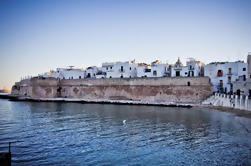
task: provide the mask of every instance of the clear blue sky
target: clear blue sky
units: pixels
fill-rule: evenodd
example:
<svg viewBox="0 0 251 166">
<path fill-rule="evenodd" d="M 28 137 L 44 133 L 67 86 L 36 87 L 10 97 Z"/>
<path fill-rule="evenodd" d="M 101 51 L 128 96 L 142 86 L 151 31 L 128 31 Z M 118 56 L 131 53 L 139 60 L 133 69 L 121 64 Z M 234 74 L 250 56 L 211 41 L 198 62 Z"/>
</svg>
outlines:
<svg viewBox="0 0 251 166">
<path fill-rule="evenodd" d="M 185 64 L 186 58 L 193 57 L 206 63 L 213 61 L 225 61 L 246 60 L 247 53 L 251 50 L 251 0 L 170 0 L 98 0 L 7 0 L 0 0 L 0 88 L 11 88 L 15 81 L 19 81 L 21 76 L 30 75 L 35 75 L 60 67 L 65 67 L 71 65 L 78 67 L 85 67 L 93 65 L 100 66 L 102 62 L 136 60 L 140 62 L 148 62 L 158 59 L 163 62 L 174 63 L 179 56 Z"/>
</svg>

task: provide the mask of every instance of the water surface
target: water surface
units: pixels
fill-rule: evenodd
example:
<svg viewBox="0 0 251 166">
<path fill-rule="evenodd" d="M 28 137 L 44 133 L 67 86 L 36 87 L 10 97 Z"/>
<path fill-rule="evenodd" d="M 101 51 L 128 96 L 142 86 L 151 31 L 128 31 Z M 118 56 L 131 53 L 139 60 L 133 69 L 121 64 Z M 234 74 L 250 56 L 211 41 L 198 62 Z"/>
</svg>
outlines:
<svg viewBox="0 0 251 166">
<path fill-rule="evenodd" d="M 13 165 L 251 165 L 251 119 L 237 116 L 229 113 L 221 112 L 215 110 L 161 107 L 151 106 L 114 105 L 67 103 L 25 102 L 13 102 L 6 100 L 0 100 L 0 152 L 4 152 L 8 151 L 8 142 L 12 142 Z M 123 125 L 123 120 L 127 121 Z"/>
</svg>

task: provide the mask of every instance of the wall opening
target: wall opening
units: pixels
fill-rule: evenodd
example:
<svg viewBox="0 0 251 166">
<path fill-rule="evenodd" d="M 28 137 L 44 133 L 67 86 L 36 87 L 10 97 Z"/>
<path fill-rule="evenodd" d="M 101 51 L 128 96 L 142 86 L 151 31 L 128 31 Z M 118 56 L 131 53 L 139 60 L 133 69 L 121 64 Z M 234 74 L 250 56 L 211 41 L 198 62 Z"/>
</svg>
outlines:
<svg viewBox="0 0 251 166">
<path fill-rule="evenodd" d="M 153 76 L 157 76 L 157 71 L 155 69 L 153 72 Z"/>
<path fill-rule="evenodd" d="M 190 82 L 187 82 L 187 86 L 190 86 Z"/>
<path fill-rule="evenodd" d="M 231 76 L 229 76 L 228 79 L 228 83 L 231 83 Z"/>
<path fill-rule="evenodd" d="M 217 75 L 218 77 L 222 77 L 223 75 L 223 71 L 222 70 L 218 70 Z"/>
<path fill-rule="evenodd" d="M 238 89 L 236 93 L 239 97 L 240 95 L 240 89 Z"/>
<path fill-rule="evenodd" d="M 230 68 L 228 68 L 228 74 L 232 74 L 232 69 Z"/>
<path fill-rule="evenodd" d="M 246 81 L 246 75 L 243 75 L 243 81 Z"/>
</svg>

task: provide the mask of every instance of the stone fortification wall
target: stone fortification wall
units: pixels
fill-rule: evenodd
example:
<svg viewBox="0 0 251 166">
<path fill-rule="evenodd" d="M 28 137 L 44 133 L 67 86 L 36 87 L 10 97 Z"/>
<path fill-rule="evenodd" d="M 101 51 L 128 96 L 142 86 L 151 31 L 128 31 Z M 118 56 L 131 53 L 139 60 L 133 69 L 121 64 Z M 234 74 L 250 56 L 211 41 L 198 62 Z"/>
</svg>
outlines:
<svg viewBox="0 0 251 166">
<path fill-rule="evenodd" d="M 45 79 L 45 80 L 35 78 L 31 79 L 29 83 L 30 87 L 26 87 L 22 86 L 22 82 L 19 83 L 20 90 L 14 90 L 13 92 L 14 94 L 23 95 L 27 89 L 27 96 L 34 98 L 51 98 L 58 97 L 75 98 L 79 98 L 89 100 L 126 100 L 148 102 L 155 102 L 159 103 L 164 102 L 191 103 L 199 103 L 208 97 L 212 94 L 212 87 L 209 81 L 209 78 L 205 77 L 184 78 L 180 77 L 181 78 L 148 78 L 126 79 L 90 79 L 68 80 Z"/>
<path fill-rule="evenodd" d="M 60 82 L 56 79 L 52 78 L 43 79 L 33 78 L 32 79 L 28 79 L 15 83 L 15 84 L 12 88 L 12 94 L 15 95 L 26 96 L 34 98 L 53 98 L 57 97 L 57 90 L 59 83 Z"/>
<path fill-rule="evenodd" d="M 16 82 L 14 86 L 12 86 L 12 88 L 11 93 L 15 95 L 27 96 L 32 94 L 32 88 L 30 79 L 26 79 L 19 82 Z"/>
</svg>

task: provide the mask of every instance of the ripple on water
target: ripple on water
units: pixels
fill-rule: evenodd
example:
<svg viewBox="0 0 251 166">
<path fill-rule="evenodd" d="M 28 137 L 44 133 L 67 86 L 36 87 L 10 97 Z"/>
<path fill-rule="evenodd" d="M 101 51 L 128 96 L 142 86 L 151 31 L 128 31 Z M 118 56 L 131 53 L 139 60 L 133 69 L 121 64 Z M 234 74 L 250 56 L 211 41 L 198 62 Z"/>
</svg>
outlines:
<svg viewBox="0 0 251 166">
<path fill-rule="evenodd" d="M 8 150 L 8 142 L 12 142 L 13 165 L 125 165 L 136 165 L 140 164 L 149 165 L 251 165 L 251 135 L 246 129 L 251 122 L 250 119 L 242 118 L 217 111 L 159 107 L 89 104 L 67 103 L 47 103 L 12 102 L 5 100 L 0 100 L 0 152 Z M 126 120 L 126 124 L 123 124 L 123 120 Z"/>
</svg>

